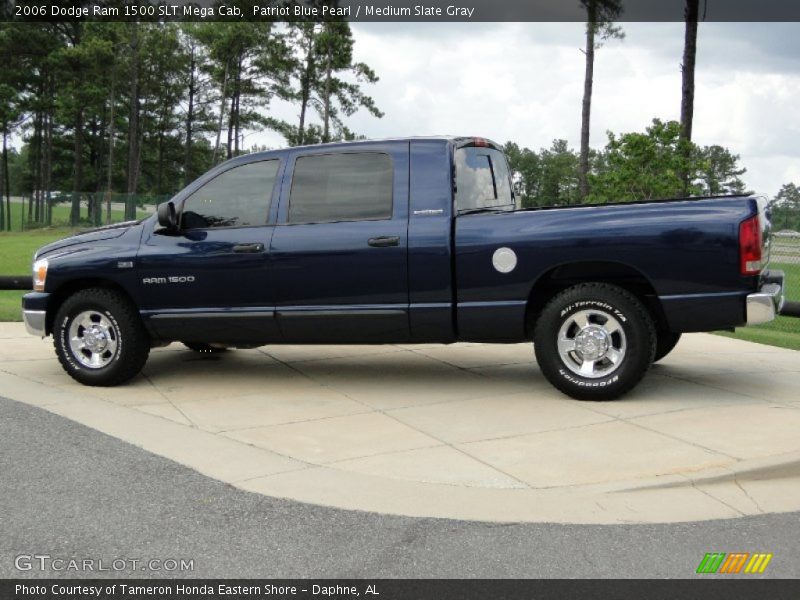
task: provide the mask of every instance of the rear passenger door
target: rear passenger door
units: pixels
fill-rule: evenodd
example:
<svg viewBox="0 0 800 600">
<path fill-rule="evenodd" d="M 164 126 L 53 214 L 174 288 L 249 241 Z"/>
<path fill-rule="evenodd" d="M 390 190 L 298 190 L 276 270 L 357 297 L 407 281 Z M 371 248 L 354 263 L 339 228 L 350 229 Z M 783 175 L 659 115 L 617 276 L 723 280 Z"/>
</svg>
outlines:
<svg viewBox="0 0 800 600">
<path fill-rule="evenodd" d="M 270 250 L 278 323 L 285 341 L 303 343 L 346 342 L 395 342 L 409 338 L 407 257 L 408 239 L 408 143 L 359 145 L 345 150 L 304 149 L 290 156 L 281 196 L 280 211 Z"/>
</svg>

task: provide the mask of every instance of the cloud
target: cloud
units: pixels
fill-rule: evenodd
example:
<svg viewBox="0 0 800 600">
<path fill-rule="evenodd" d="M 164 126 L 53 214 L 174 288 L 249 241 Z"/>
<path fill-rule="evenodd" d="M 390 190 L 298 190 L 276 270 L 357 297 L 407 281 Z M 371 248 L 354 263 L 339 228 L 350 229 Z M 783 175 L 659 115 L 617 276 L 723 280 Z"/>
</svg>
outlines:
<svg viewBox="0 0 800 600">
<path fill-rule="evenodd" d="M 381 81 L 366 89 L 387 116 L 377 120 L 362 110 L 347 121 L 353 130 L 370 138 L 438 134 L 481 135 L 502 143 L 510 140 L 534 149 L 549 146 L 554 138 L 564 138 L 574 147 L 578 147 L 584 70 L 584 26 L 580 23 L 355 23 L 355 59 L 373 66 Z M 797 180 L 800 155 L 796 109 L 800 95 L 800 23 L 701 23 L 699 32 L 694 137 L 700 145 L 720 144 L 739 154 L 748 170 L 745 180 L 750 187 L 772 195 L 791 178 Z M 642 131 L 654 117 L 679 120 L 683 39 L 683 23 L 623 23 L 626 40 L 610 40 L 596 53 L 591 142 L 597 148 L 605 146 L 607 129 L 615 132 Z M 272 109 L 279 116 L 296 122 L 297 107 L 278 103 Z M 256 134 L 260 142 L 276 147 L 284 144 L 277 134 Z"/>
</svg>

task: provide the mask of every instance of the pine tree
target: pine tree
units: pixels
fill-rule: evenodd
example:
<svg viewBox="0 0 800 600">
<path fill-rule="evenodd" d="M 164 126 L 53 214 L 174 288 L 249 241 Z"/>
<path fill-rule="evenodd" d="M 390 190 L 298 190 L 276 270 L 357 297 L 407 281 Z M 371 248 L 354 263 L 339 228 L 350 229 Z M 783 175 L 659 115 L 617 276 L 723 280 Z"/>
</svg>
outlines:
<svg viewBox="0 0 800 600">
<path fill-rule="evenodd" d="M 291 145 L 297 145 L 354 138 L 355 134 L 347 128 L 344 118 L 352 116 L 359 108 L 363 108 L 379 119 L 384 115 L 377 107 L 373 98 L 363 92 L 362 85 L 378 82 L 378 78 L 374 71 L 363 62 L 355 62 L 353 58 L 354 42 L 349 24 L 345 22 L 333 21 L 322 23 L 303 22 L 292 25 L 291 41 L 295 53 L 293 63 L 293 77 L 297 84 L 293 96 L 300 106 L 298 127 L 286 126 L 281 130 Z M 321 125 L 310 124 L 309 111 L 312 107 L 320 118 Z"/>
<path fill-rule="evenodd" d="M 692 136 L 695 88 L 695 72 L 699 11 L 699 0 L 685 0 L 684 16 L 685 20 L 685 33 L 683 59 L 681 66 L 682 76 L 682 90 L 681 99 L 680 138 L 683 143 L 683 152 L 688 155 Z M 683 185 L 683 195 L 689 195 L 689 173 L 682 173 Z"/>
<path fill-rule="evenodd" d="M 613 21 L 619 17 L 623 9 L 621 0 L 580 0 L 587 13 L 586 31 L 584 93 L 582 103 L 581 138 L 579 161 L 579 192 L 581 200 L 585 200 L 589 194 L 589 176 L 591 103 L 593 90 L 595 50 L 599 48 L 606 39 L 624 39 L 624 34 L 619 26 L 614 25 Z"/>
</svg>

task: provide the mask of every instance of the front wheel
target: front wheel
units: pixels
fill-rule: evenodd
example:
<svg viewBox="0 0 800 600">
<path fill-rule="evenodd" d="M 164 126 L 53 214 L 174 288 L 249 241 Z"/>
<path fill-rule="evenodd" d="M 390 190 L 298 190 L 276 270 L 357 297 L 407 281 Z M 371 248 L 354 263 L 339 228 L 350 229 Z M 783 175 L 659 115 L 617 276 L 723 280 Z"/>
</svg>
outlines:
<svg viewBox="0 0 800 600">
<path fill-rule="evenodd" d="M 544 375 L 557 389 L 574 398 L 582 400 L 613 400 L 631 390 L 642 378 L 652 363 L 656 344 L 656 333 L 652 318 L 641 302 L 627 291 L 616 286 L 599 283 L 588 283 L 574 286 L 562 291 L 549 302 L 538 317 L 534 332 L 534 347 L 537 361 Z"/>
<path fill-rule="evenodd" d="M 149 355 L 150 340 L 137 312 L 125 296 L 116 291 L 102 288 L 93 288 L 79 291 L 66 299 L 57 312 L 53 325 L 54 346 L 61 365 L 69 375 L 82 384 L 93 386 L 114 386 L 129 380 L 141 371 Z"/>
</svg>

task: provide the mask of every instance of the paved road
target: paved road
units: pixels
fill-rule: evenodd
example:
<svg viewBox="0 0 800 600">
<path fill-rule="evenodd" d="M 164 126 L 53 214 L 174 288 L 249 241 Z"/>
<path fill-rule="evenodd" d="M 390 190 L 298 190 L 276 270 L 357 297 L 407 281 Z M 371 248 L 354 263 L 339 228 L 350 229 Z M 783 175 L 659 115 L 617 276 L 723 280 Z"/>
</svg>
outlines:
<svg viewBox="0 0 800 600">
<path fill-rule="evenodd" d="M 337 510 L 251 494 L 210 479 L 177 464 L 43 410 L 0 398 L 0 577 L 72 575 L 76 574 L 14 570 L 14 557 L 21 554 L 47 554 L 53 557 L 102 559 L 107 563 L 116 558 L 194 559 L 194 571 L 183 575 L 202 577 L 689 577 L 706 551 L 764 551 L 775 553 L 766 575 L 777 577 L 800 577 L 800 513 L 743 518 L 738 520 L 651 526 L 499 525 L 428 519 L 417 519 Z M 159 576 L 158 572 L 120 571 L 121 576 Z"/>
</svg>

